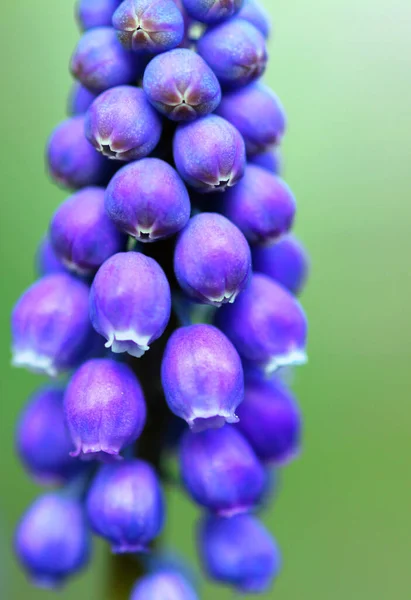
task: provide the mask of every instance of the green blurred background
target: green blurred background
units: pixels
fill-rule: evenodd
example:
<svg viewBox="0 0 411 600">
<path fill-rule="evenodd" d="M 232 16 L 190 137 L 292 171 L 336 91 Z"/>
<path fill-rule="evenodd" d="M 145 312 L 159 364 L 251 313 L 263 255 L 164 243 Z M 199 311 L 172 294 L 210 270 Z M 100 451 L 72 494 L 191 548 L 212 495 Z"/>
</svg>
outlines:
<svg viewBox="0 0 411 600">
<path fill-rule="evenodd" d="M 282 546 L 285 566 L 273 592 L 263 597 L 281 600 L 403 600 L 411 597 L 409 565 L 411 555 L 410 402 L 411 317 L 410 313 L 411 197 L 411 5 L 408 0 L 274 0 L 265 0 L 275 24 L 267 79 L 286 105 L 290 127 L 284 146 L 286 176 L 300 202 L 297 231 L 311 252 L 313 267 L 310 285 L 303 299 L 310 318 L 310 364 L 298 372 L 296 387 L 305 415 L 305 446 L 302 458 L 285 472 L 279 500 L 264 518 Z M 16 298 L 33 279 L 33 255 L 53 210 L 66 195 L 48 180 L 43 167 L 43 146 L 52 127 L 63 118 L 70 79 L 66 65 L 78 35 L 72 16 L 73 2 L 17 0 L 2 5 L 0 28 L 1 96 L 1 205 L 0 242 L 2 290 L 0 300 L 2 342 L 0 346 L 1 390 L 0 599 L 9 600 L 52 598 L 52 593 L 31 589 L 15 562 L 10 547 L 14 522 L 38 491 L 22 470 L 13 452 L 14 423 L 28 395 L 40 383 L 37 377 L 9 368 L 9 313 Z M 196 515 L 190 503 L 172 493 L 166 539 L 193 558 L 192 524 Z M 99 543 L 92 569 L 69 585 L 58 597 L 62 600 L 97 600 L 103 597 L 105 548 Z M 221 600 L 233 597 L 231 592 L 205 586 L 202 599 Z"/>
</svg>

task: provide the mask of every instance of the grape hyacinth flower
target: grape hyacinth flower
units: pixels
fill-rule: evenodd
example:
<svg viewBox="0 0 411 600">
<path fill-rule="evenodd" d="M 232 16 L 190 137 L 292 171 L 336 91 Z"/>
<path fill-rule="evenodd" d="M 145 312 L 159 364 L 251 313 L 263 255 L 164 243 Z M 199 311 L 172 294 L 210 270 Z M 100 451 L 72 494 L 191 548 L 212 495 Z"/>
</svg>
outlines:
<svg viewBox="0 0 411 600">
<path fill-rule="evenodd" d="M 180 465 L 182 478 L 186 489 L 190 496 L 199 504 L 221 516 L 231 516 L 249 511 L 258 505 L 262 497 L 266 482 L 265 471 L 249 443 L 233 425 L 227 425 L 219 429 L 209 429 L 199 433 L 187 432 L 183 438 L 180 448 Z"/>
<path fill-rule="evenodd" d="M 17 529 L 15 539 L 15 548 L 17 556 L 33 581 L 38 586 L 51 588 L 60 586 L 68 576 L 80 571 L 89 561 L 91 542 L 81 504 L 76 500 L 53 493 L 39 497 L 23 516 Z"/>
<path fill-rule="evenodd" d="M 186 187 L 177 172 L 165 161 L 155 158 L 146 158 L 121 168 L 112 179 L 107 189 L 105 202 L 106 210 L 111 219 L 118 229 L 129 234 L 141 242 L 151 242 L 168 237 L 178 232 L 187 224 L 191 212 L 190 200 Z"/>
<path fill-rule="evenodd" d="M 259 30 L 265 38 L 268 38 L 271 32 L 271 23 L 269 15 L 267 12 L 258 0 L 244 0 L 243 6 L 238 14 L 237 13 L 238 18 L 246 20 Z"/>
<path fill-rule="evenodd" d="M 212 70 L 200 56 L 190 49 L 179 48 L 156 56 L 148 65 L 144 73 L 143 86 L 144 91 L 152 105 L 160 112 L 173 121 L 191 121 L 214 111 L 221 99 L 221 90 L 219 82 Z"/>
<path fill-rule="evenodd" d="M 279 176 L 281 161 L 278 149 L 286 130 L 285 113 L 277 97 L 260 79 L 266 68 L 270 19 L 258 0 L 76 0 L 76 13 L 81 35 L 69 64 L 74 80 L 67 109 L 69 117 L 54 129 L 47 144 L 46 159 L 50 177 L 73 194 L 57 208 L 35 258 L 39 279 L 18 299 L 12 315 L 13 363 L 51 377 L 66 375 L 69 383 L 45 384 L 27 402 L 16 430 L 15 447 L 28 474 L 39 484 L 65 486 L 60 493 L 40 497 L 24 516 L 16 532 L 16 552 L 23 566 L 38 585 L 58 585 L 88 562 L 90 527 L 118 553 L 142 553 L 134 572 L 140 576 L 132 590 L 132 562 L 137 558 L 114 558 L 106 597 L 135 600 L 199 600 L 194 587 L 179 574 L 181 565 L 164 561 L 157 540 L 166 518 L 161 480 L 177 486 L 180 482 L 172 461 L 178 456 L 182 486 L 202 513 L 197 544 L 205 574 L 241 594 L 266 592 L 279 571 L 281 558 L 274 540 L 252 514 L 271 505 L 277 472 L 299 453 L 303 416 L 283 376 L 270 377 L 276 369 L 305 362 L 307 322 L 297 298 L 307 277 L 308 259 L 291 232 L 297 206 L 291 190 Z"/>
<path fill-rule="evenodd" d="M 235 18 L 208 30 L 200 39 L 197 44 L 197 48 L 200 55 L 212 69 L 224 88 L 235 88 L 248 84 L 262 76 L 265 70 L 268 58 L 265 40 L 261 32 L 248 22 L 242 19 Z"/>
<path fill-rule="evenodd" d="M 243 399 L 244 383 L 242 365 L 237 352 L 228 339 L 217 329 L 210 325 L 198 324 L 177 329 L 171 336 L 167 344 L 162 363 L 162 381 L 166 399 L 171 411 L 185 420 L 193 431 L 200 431 L 210 428 L 218 428 L 223 426 L 225 422 L 234 423 L 238 421 L 235 410 Z"/>
<path fill-rule="evenodd" d="M 93 529 L 96 533 L 109 541 L 114 553 L 138 552 L 147 551 L 149 543 L 159 535 L 163 527 L 165 512 L 163 493 L 156 474 L 153 468 L 145 462 L 140 460 L 128 460 L 117 464 L 102 465 L 90 488 L 87 498 L 87 515 Z"/>
<path fill-rule="evenodd" d="M 14 366 L 24 367 L 36 372 L 54 376 L 67 369 L 75 367 L 87 353 L 92 336 L 92 329 L 88 313 L 89 291 L 86 284 L 64 273 L 55 273 L 44 277 L 32 285 L 17 302 L 12 315 L 13 361 Z"/>
<path fill-rule="evenodd" d="M 240 230 L 227 219 L 221 215 L 213 213 L 203 213 L 193 217 L 179 236 L 175 251 L 174 262 L 175 274 L 180 285 L 188 295 L 204 303 L 219 306 L 228 302 L 234 302 L 239 293 L 246 287 L 251 273 L 251 253 L 247 242 Z"/>
<path fill-rule="evenodd" d="M 141 578 L 136 584 L 131 595 L 130 600 L 199 600 L 197 595 L 191 584 L 178 572 L 168 569 L 159 571 Z"/>
<path fill-rule="evenodd" d="M 40 243 L 37 250 L 35 261 L 36 271 L 39 276 L 45 276 L 53 273 L 66 272 L 68 271 L 56 254 L 48 236 L 45 236 Z"/>
<path fill-rule="evenodd" d="M 89 90 L 81 84 L 77 82 L 75 82 L 72 87 L 69 98 L 68 107 L 68 115 L 80 115 L 85 114 L 92 103 L 96 98 L 98 94 Z"/>
<path fill-rule="evenodd" d="M 78 0 L 76 14 L 77 12 L 77 19 L 81 28 L 85 30 L 97 27 L 106 26 L 111 26 L 113 14 L 122 0 Z"/>
<path fill-rule="evenodd" d="M 98 154 L 85 137 L 84 128 L 84 116 L 79 115 L 62 122 L 53 132 L 48 143 L 47 154 L 48 166 L 50 174 L 55 181 L 64 187 L 76 189 L 88 186 L 103 185 L 110 179 L 111 171 L 105 158 Z"/>
<path fill-rule="evenodd" d="M 280 143 L 285 131 L 286 121 L 283 108 L 278 98 L 267 86 L 258 82 L 224 95 L 223 99 L 217 109 L 217 114 L 224 118 L 237 128 L 244 138 L 247 154 L 249 156 L 261 153 Z"/>
<path fill-rule="evenodd" d="M 295 458 L 299 453 L 301 433 L 301 415 L 296 402 L 291 393 L 280 379 L 266 379 L 254 373 L 253 375 L 247 374 L 245 381 L 245 394 L 243 403 L 238 408 L 239 423 L 238 427 L 249 442 L 257 455 L 263 461 L 278 466 L 283 466 Z"/>
<path fill-rule="evenodd" d="M 198 21 L 211 25 L 227 20 L 234 16 L 239 11 L 243 4 L 243 0 L 183 0 L 184 7 L 191 18 Z"/>
<path fill-rule="evenodd" d="M 254 274 L 246 290 L 240 295 L 235 304 L 228 304 L 221 308 L 217 316 L 217 323 L 234 345 L 243 358 L 260 367 L 268 374 L 280 367 L 306 363 L 306 354 L 305 350 L 307 331 L 307 325 L 304 313 L 300 305 L 289 292 L 269 278 L 261 274 Z"/>
<path fill-rule="evenodd" d="M 101 459 L 118 458 L 121 450 L 138 439 L 143 429 L 146 418 L 146 407 L 143 392 L 136 376 L 128 366 L 109 359 L 93 359 L 84 363 L 73 375 L 65 392 L 64 405 L 67 425 L 75 448 L 70 455 L 83 457 L 88 455 Z"/>
<path fill-rule="evenodd" d="M 176 47 L 182 42 L 184 35 L 184 21 L 183 16 L 173 0 L 124 0 L 114 13 L 112 22 L 121 43 L 126 49 L 136 52 L 148 52 L 154 54 L 166 51 Z"/>
<path fill-rule="evenodd" d="M 95 330 L 107 339 L 106 346 L 116 353 L 126 352 L 132 356 L 139 358 L 149 349 L 149 345 L 162 335 L 169 321 L 171 308 L 171 296 L 169 284 L 163 271 L 155 260 L 137 252 L 118 253 L 106 261 L 99 270 L 92 284 L 90 296 L 90 317 Z"/>
<path fill-rule="evenodd" d="M 245 166 L 245 145 L 242 137 L 236 129 L 227 121 L 215 115 L 210 115 L 192 122 L 179 125 L 174 138 L 173 147 L 174 160 L 178 171 L 184 180 L 192 187 L 201 192 L 223 191 L 235 185 L 243 175 Z"/>
<path fill-rule="evenodd" d="M 229 519 L 212 516 L 205 517 L 200 524 L 198 538 L 199 551 L 205 568 L 209 576 L 217 581 L 232 586 L 242 594 L 261 593 L 267 590 L 279 571 L 281 560 L 280 553 L 274 541 L 257 518 L 250 515 L 238 515 Z"/>
<path fill-rule="evenodd" d="M 257 166 L 249 164 L 246 168 L 244 176 L 235 188 L 228 190 L 223 199 L 223 213 L 229 219 L 243 232 L 250 244 L 269 244 L 274 242 L 290 230 L 294 221 L 296 206 L 294 197 L 288 185 L 280 178 Z"/>
<path fill-rule="evenodd" d="M 115 31 L 110 27 L 96 27 L 84 33 L 75 50 L 71 60 L 71 73 L 79 82 L 92 91 L 101 92 L 115 86 L 133 83 L 137 80 L 145 65 L 145 60 L 137 58 L 123 48 L 118 39 Z"/>
<path fill-rule="evenodd" d="M 64 483 L 79 473 L 85 466 L 68 455 L 72 448 L 72 442 L 67 429 L 65 421 L 63 404 L 64 388 L 48 385 L 40 389 L 31 397 L 20 418 L 16 434 L 16 442 L 17 450 L 21 460 L 29 473 L 39 482 L 45 485 Z"/>
<path fill-rule="evenodd" d="M 160 140 L 162 129 L 161 119 L 148 101 L 142 89 L 130 86 L 118 86 L 104 92 L 93 102 L 86 115 L 85 126 L 85 133 L 87 138 L 97 151 L 109 158 L 124 161 L 135 160 L 146 156 L 152 152 Z"/>
<path fill-rule="evenodd" d="M 296 295 L 300 294 L 307 279 L 309 267 L 308 257 L 306 252 L 301 243 L 293 235 L 288 235 L 275 244 L 264 247 L 255 247 L 253 250 L 253 266 L 255 271 L 262 273 L 270 277 L 282 285 L 292 293 Z"/>
<path fill-rule="evenodd" d="M 93 274 L 107 258 L 125 249 L 126 243 L 126 238 L 115 226 L 105 212 L 105 188 L 89 187 L 81 190 L 66 200 L 56 211 L 51 221 L 50 228 L 50 238 L 57 256 L 68 269 L 80 275 L 86 275 Z"/>
</svg>

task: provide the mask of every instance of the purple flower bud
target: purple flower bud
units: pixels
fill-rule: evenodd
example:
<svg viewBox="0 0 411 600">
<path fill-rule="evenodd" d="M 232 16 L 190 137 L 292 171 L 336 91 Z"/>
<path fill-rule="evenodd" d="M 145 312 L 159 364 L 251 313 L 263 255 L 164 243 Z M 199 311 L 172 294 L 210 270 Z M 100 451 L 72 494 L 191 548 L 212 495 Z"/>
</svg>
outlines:
<svg viewBox="0 0 411 600">
<path fill-rule="evenodd" d="M 183 438 L 180 450 L 180 458 L 181 474 L 186 490 L 197 503 L 222 516 L 230 516 L 248 511 L 258 504 L 264 491 L 266 481 L 264 469 L 250 445 L 240 432 L 233 427 L 228 425 L 220 429 L 211 429 L 198 433 L 187 432 Z"/>
<path fill-rule="evenodd" d="M 258 82 L 224 95 L 222 100 L 216 112 L 236 127 L 244 138 L 247 154 L 252 155 L 266 151 L 271 147 L 280 143 L 285 131 L 286 121 L 283 108 L 278 98 L 267 86 Z"/>
<path fill-rule="evenodd" d="M 202 192 L 224 191 L 228 187 L 234 186 L 243 175 L 245 164 L 245 147 L 243 139 L 237 130 L 225 120 L 215 115 L 209 115 L 193 122 L 179 125 L 174 138 L 173 149 L 175 163 L 180 174 L 188 184 Z"/>
<path fill-rule="evenodd" d="M 260 31 L 248 22 L 242 19 L 235 18 L 208 30 L 198 42 L 197 47 L 199 53 L 213 70 L 223 87 L 240 87 L 258 78 L 264 73 L 268 57 L 264 38 Z"/>
<path fill-rule="evenodd" d="M 244 236 L 237 227 L 224 217 L 215 213 L 200 213 L 192 218 L 180 235 L 176 247 L 174 259 L 174 268 L 177 279 L 184 291 L 190 296 L 204 303 L 219 306 L 227 302 L 234 302 L 239 293 L 243 290 L 248 282 L 251 272 L 251 258 L 249 246 Z"/>
<path fill-rule="evenodd" d="M 164 500 L 161 488 L 155 471 L 149 464 L 139 460 L 129 460 L 120 463 L 105 465 L 101 467 L 90 488 L 87 499 L 87 514 L 92 527 L 95 532 L 109 541 L 114 553 L 138 552 L 147 550 L 149 543 L 160 534 L 163 527 L 165 512 Z"/>
<path fill-rule="evenodd" d="M 42 276 L 54 273 L 65 272 L 67 271 L 63 264 L 57 256 L 51 244 L 48 236 L 45 236 L 41 242 L 37 250 L 35 264 L 36 262 L 36 270 L 39 275 Z"/>
<path fill-rule="evenodd" d="M 113 26 L 118 32 L 118 37 L 123 46 L 128 50 L 132 50 L 136 52 L 144 52 L 157 53 L 166 51 L 176 47 L 182 42 L 184 35 L 184 18 L 173 0 L 124 0 L 116 11 L 113 17 Z"/>
<path fill-rule="evenodd" d="M 63 583 L 66 578 L 82 569 L 88 563 L 90 552 L 90 538 L 82 508 L 78 501 L 55 494 L 49 494 L 39 497 L 23 516 L 17 529 L 15 539 L 15 546 L 16 554 L 35 584 L 41 587 L 55 587 Z"/>
<path fill-rule="evenodd" d="M 77 18 L 80 25 L 83 30 L 87 30 L 92 28 L 104 26 L 111 26 L 113 14 L 122 0 L 79 0 L 77 4 Z"/>
<path fill-rule="evenodd" d="M 92 329 L 88 313 L 89 290 L 86 284 L 64 273 L 57 273 L 46 276 L 35 283 L 21 296 L 14 309 L 12 315 L 13 365 L 27 368 L 33 371 L 53 376 L 78 364 L 87 351 L 92 337 Z"/>
<path fill-rule="evenodd" d="M 256 517 L 249 515 L 239 515 L 229 519 L 210 516 L 204 518 L 200 524 L 198 539 L 199 550 L 204 567 L 209 576 L 219 582 L 231 585 L 238 591 L 246 594 L 251 593 L 261 593 L 267 590 L 278 573 L 281 565 L 281 559 L 279 551 L 274 541 L 262 524 Z"/>
<path fill-rule="evenodd" d="M 52 178 L 62 186 L 75 189 L 93 185 L 104 185 L 109 179 L 112 172 L 108 167 L 109 163 L 105 158 L 98 154 L 86 138 L 84 132 L 84 116 L 80 115 L 66 120 L 56 127 L 51 136 L 48 143 L 47 156 L 49 171 Z"/>
<path fill-rule="evenodd" d="M 83 364 L 73 375 L 65 393 L 64 404 L 66 420 L 75 449 L 70 455 L 75 456 L 93 455 L 97 458 L 109 458 L 105 455 L 117 457 L 122 449 L 136 440 L 140 435 L 144 427 L 146 416 L 146 410 L 143 393 L 138 379 L 127 365 L 108 359 L 93 359 Z"/>
<path fill-rule="evenodd" d="M 162 129 L 161 119 L 148 101 L 142 89 L 130 86 L 118 86 L 103 93 L 94 101 L 86 115 L 85 128 L 86 137 L 94 148 L 109 158 L 124 161 L 128 161 L 138 159 L 148 155 L 156 146 L 160 140 Z"/>
<path fill-rule="evenodd" d="M 110 347 L 115 354 L 125 352 L 139 358 L 149 349 L 149 345 L 162 335 L 169 321 L 171 309 L 171 292 L 166 276 L 156 261 L 140 253 L 134 252 L 118 253 L 108 259 L 99 270 L 93 282 L 90 297 L 90 317 L 95 330 L 107 339 L 106 347 Z"/>
<path fill-rule="evenodd" d="M 119 232 L 106 213 L 104 205 L 105 192 L 104 188 L 88 187 L 69 197 L 56 211 L 51 221 L 50 228 L 50 238 L 58 257 L 67 268 L 81 275 L 88 275 L 94 273 L 105 260 L 112 255 L 124 249 L 126 245 L 126 236 Z"/>
<path fill-rule="evenodd" d="M 240 421 L 238 426 L 253 448 L 255 452 L 261 460 L 280 466 L 286 464 L 296 457 L 299 451 L 301 432 L 301 417 L 299 409 L 291 393 L 280 379 L 267 380 L 255 374 L 246 378 L 244 400 L 238 410 Z"/>
<path fill-rule="evenodd" d="M 271 25 L 270 16 L 261 3 L 256 0 L 244 0 L 244 4 L 238 15 L 238 17 L 247 21 L 253 25 L 262 33 L 265 38 L 269 37 L 271 30 Z"/>
<path fill-rule="evenodd" d="M 165 161 L 155 158 L 146 158 L 126 166 L 119 170 L 110 183 L 106 192 L 106 209 L 108 214 L 117 227 L 142 242 L 151 242 L 173 235 L 182 229 L 188 221 L 191 209 L 189 196 L 185 186 L 177 172 Z"/>
<path fill-rule="evenodd" d="M 221 90 L 219 82 L 213 72 L 201 57 L 191 50 L 179 48 L 157 56 L 148 65 L 144 74 L 143 87 L 148 98 L 154 107 L 173 121 L 190 121 L 214 111 L 221 99 Z"/>
<path fill-rule="evenodd" d="M 115 30 L 110 27 L 96 27 L 83 34 L 75 50 L 71 60 L 71 71 L 74 77 L 90 90 L 101 92 L 115 86 L 132 83 L 136 81 L 145 63 L 124 49 L 117 38 Z"/>
<path fill-rule="evenodd" d="M 251 244 L 270 244 L 289 231 L 293 224 L 296 207 L 294 197 L 290 189 L 282 179 L 257 166 L 248 164 L 242 179 L 236 187 L 226 193 L 223 200 L 223 213 L 240 229 Z"/>
<path fill-rule="evenodd" d="M 215 24 L 229 19 L 235 15 L 239 11 L 243 4 L 243 0 L 183 0 L 184 6 L 188 13 L 194 20 L 209 24 Z"/>
<path fill-rule="evenodd" d="M 233 305 L 226 305 L 220 309 L 217 315 L 218 325 L 233 343 L 242 357 L 261 367 L 268 373 L 272 372 L 279 367 L 306 363 L 305 347 L 307 332 L 307 325 L 304 313 L 300 305 L 290 293 L 266 276 L 256 273 L 252 278 L 250 284 Z"/>
<path fill-rule="evenodd" d="M 63 405 L 64 389 L 56 387 L 46 386 L 37 391 L 30 399 L 21 416 L 16 433 L 16 444 L 19 455 L 29 473 L 41 484 L 62 484 L 77 474 L 83 469 L 84 465 L 69 456 L 72 444 L 65 422 Z"/>
<path fill-rule="evenodd" d="M 96 93 L 89 90 L 79 83 L 77 81 L 73 86 L 69 97 L 68 110 L 69 115 L 80 115 L 85 114 L 90 106 L 97 96 Z"/>
<path fill-rule="evenodd" d="M 253 155 L 249 158 L 249 162 L 266 170 L 276 175 L 280 174 L 282 170 L 282 162 L 281 157 L 278 151 L 274 150 L 270 150 L 265 152 Z"/>
<path fill-rule="evenodd" d="M 243 372 L 240 359 L 234 347 L 220 331 L 211 325 L 198 324 L 177 329 L 170 337 L 165 350 L 162 366 L 162 380 L 165 396 L 170 409 L 173 413 L 187 421 L 193 431 L 199 431 L 223 426 L 225 422 L 234 423 L 238 421 L 235 410 L 243 398 Z"/>
<path fill-rule="evenodd" d="M 198 600 L 198 596 L 191 585 L 180 573 L 167 569 L 143 577 L 138 580 L 131 594 L 130 600 Z"/>
<path fill-rule="evenodd" d="M 256 247 L 253 251 L 253 262 L 254 270 L 270 277 L 285 287 L 293 294 L 297 295 L 302 291 L 308 275 L 309 266 L 309 262 L 307 254 L 304 248 L 294 236 L 290 235 L 283 238 L 275 244 L 267 247 Z"/>
</svg>

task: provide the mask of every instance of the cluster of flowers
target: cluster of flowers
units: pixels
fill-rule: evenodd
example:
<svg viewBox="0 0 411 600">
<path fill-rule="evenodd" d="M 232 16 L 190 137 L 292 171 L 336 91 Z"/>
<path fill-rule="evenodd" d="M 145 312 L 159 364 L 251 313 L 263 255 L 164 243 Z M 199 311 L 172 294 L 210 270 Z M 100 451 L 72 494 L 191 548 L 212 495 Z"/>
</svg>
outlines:
<svg viewBox="0 0 411 600">
<path fill-rule="evenodd" d="M 278 98 L 259 80 L 267 63 L 266 40 L 271 29 L 265 12 L 254 0 L 79 0 L 78 17 L 83 33 L 70 63 L 76 82 L 70 101 L 70 117 L 56 128 L 48 142 L 47 159 L 50 174 L 58 184 L 76 191 L 56 210 L 38 254 L 39 279 L 19 298 L 12 316 L 14 364 L 54 377 L 68 372 L 71 379 L 41 388 L 29 401 L 18 426 L 17 447 L 23 463 L 35 480 L 64 487 L 39 498 L 23 516 L 16 533 L 16 553 L 36 583 L 55 586 L 85 565 L 89 556 L 89 528 L 110 542 L 114 552 L 144 552 L 161 532 L 166 514 L 157 461 L 145 459 L 144 429 L 160 457 L 178 446 L 182 483 L 188 494 L 205 511 L 197 535 L 200 557 L 208 575 L 245 593 L 265 591 L 278 571 L 280 560 L 275 542 L 254 514 L 270 493 L 269 466 L 287 464 L 298 452 L 301 426 L 299 410 L 290 391 L 275 372 L 278 368 L 305 362 L 306 318 L 296 298 L 306 278 L 307 260 L 302 246 L 289 234 L 296 210 L 293 194 L 279 175 L 276 149 L 285 131 L 285 116 Z M 133 600 L 196 599 L 196 593 L 179 573 L 165 570 L 140 579 L 132 593 Z M 189 424 L 184 431 L 176 421 Z"/>
</svg>

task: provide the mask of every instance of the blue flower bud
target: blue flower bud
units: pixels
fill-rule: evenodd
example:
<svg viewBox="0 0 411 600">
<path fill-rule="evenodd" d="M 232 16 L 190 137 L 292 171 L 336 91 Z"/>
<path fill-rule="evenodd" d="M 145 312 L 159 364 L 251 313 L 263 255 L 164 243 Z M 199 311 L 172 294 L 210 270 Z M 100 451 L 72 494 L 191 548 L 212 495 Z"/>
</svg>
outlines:
<svg viewBox="0 0 411 600">
<path fill-rule="evenodd" d="M 220 104 L 217 109 L 217 114 L 224 118 L 237 128 L 244 139 L 248 157 L 266 151 L 271 147 L 280 143 L 285 131 L 286 123 L 284 110 L 278 98 L 267 86 L 258 82 L 224 95 Z"/>
<path fill-rule="evenodd" d="M 96 152 L 84 135 L 84 116 L 80 115 L 66 120 L 56 127 L 49 140 L 47 150 L 47 158 L 49 171 L 52 178 L 62 186 L 75 189 L 95 185 L 104 185 L 110 178 L 112 171 L 107 160 Z"/>
<path fill-rule="evenodd" d="M 113 14 L 122 0 L 79 0 L 77 4 L 77 18 L 81 28 L 85 30 L 97 27 L 106 26 L 111 26 Z"/>
<path fill-rule="evenodd" d="M 104 188 L 88 187 L 69 197 L 56 211 L 51 221 L 50 228 L 50 238 L 57 256 L 67 268 L 81 275 L 93 274 L 104 261 L 112 255 L 126 248 L 127 237 L 119 232 L 106 213 L 104 204 L 105 192 Z"/>
<path fill-rule="evenodd" d="M 293 294 L 297 295 L 302 291 L 308 275 L 309 266 L 309 262 L 307 254 L 304 248 L 294 236 L 290 235 L 283 238 L 275 244 L 267 247 L 256 247 L 253 251 L 253 262 L 254 270 L 270 277 L 285 287 Z"/>
<path fill-rule="evenodd" d="M 239 11 L 243 4 L 243 0 L 182 0 L 185 8 L 192 19 L 208 24 L 215 24 L 229 19 L 235 15 Z"/>
<path fill-rule="evenodd" d="M 229 519 L 210 516 L 204 518 L 200 524 L 198 540 L 199 550 L 204 567 L 208 575 L 217 581 L 232 586 L 238 591 L 246 594 L 251 593 L 261 593 L 267 591 L 281 566 L 281 559 L 279 551 L 273 539 L 258 519 L 250 515 L 238 515 Z"/>
<path fill-rule="evenodd" d="M 138 379 L 127 365 L 108 359 L 93 359 L 83 364 L 73 375 L 65 392 L 64 405 L 67 424 L 75 449 L 70 455 L 79 456 L 90 455 L 97 458 L 117 457 L 122 449 L 135 441 L 140 435 L 144 427 L 146 416 L 146 409 L 143 393 Z"/>
<path fill-rule="evenodd" d="M 163 570 L 152 574 L 144 576 L 138 580 L 131 594 L 130 600 L 198 600 L 198 597 L 194 589 L 188 581 L 178 572 L 169 570 Z"/>
<path fill-rule="evenodd" d="M 235 188 L 228 190 L 223 199 L 223 213 L 240 229 L 251 244 L 270 244 L 289 231 L 293 224 L 296 208 L 295 199 L 288 185 L 280 178 L 257 166 L 249 164 L 245 171 L 244 177 Z"/>
<path fill-rule="evenodd" d="M 115 354 L 125 352 L 139 358 L 148 350 L 151 343 L 162 335 L 169 321 L 171 309 L 171 292 L 166 276 L 156 261 L 140 253 L 134 252 L 118 253 L 106 261 L 99 270 L 93 282 L 90 297 L 90 317 L 95 330 L 107 339 L 106 347 L 110 347 Z"/>
<path fill-rule="evenodd" d="M 63 405 L 64 388 L 47 386 L 40 389 L 31 397 L 20 418 L 16 434 L 16 444 L 19 455 L 29 473 L 42 484 L 61 484 L 78 474 L 85 466 L 68 455 L 73 445 L 65 421 Z"/>
<path fill-rule="evenodd" d="M 54 273 L 64 272 L 68 271 L 57 256 L 51 244 L 48 236 L 45 236 L 42 240 L 37 249 L 35 261 L 37 273 L 42 276 Z"/>
<path fill-rule="evenodd" d="M 199 53 L 212 69 L 222 85 L 226 88 L 243 86 L 258 78 L 264 73 L 268 57 L 264 38 L 260 31 L 248 22 L 242 19 L 235 18 L 208 30 L 198 41 L 197 48 Z"/>
<path fill-rule="evenodd" d="M 249 157 L 249 162 L 266 170 L 276 175 L 280 174 L 282 170 L 282 162 L 280 154 L 277 150 L 270 150 L 265 152 L 259 153 Z"/>
<path fill-rule="evenodd" d="M 84 33 L 77 45 L 71 60 L 71 71 L 74 77 L 86 87 L 95 92 L 101 92 L 115 86 L 133 83 L 141 73 L 145 65 L 144 60 L 140 60 L 123 48 L 117 37 L 115 30 L 110 27 L 96 27 Z"/>
<path fill-rule="evenodd" d="M 302 364 L 307 360 L 305 350 L 307 331 L 307 325 L 304 313 L 300 305 L 289 292 L 269 278 L 260 274 L 255 274 L 252 278 L 250 284 L 233 305 L 226 305 L 220 309 L 217 315 L 217 322 L 222 330 L 233 343 L 242 357 L 259 366 L 269 373 L 282 366 Z"/>
<path fill-rule="evenodd" d="M 238 14 L 238 17 L 247 21 L 253 25 L 262 33 L 265 38 L 269 37 L 271 30 L 271 23 L 269 14 L 258 0 L 245 0 L 242 8 Z"/>
<path fill-rule="evenodd" d="M 17 556 L 35 584 L 41 587 L 56 587 L 64 582 L 67 577 L 77 572 L 88 563 L 90 552 L 90 538 L 82 508 L 78 501 L 55 494 L 48 494 L 38 498 L 21 519 L 15 535 L 15 548 Z"/>
<path fill-rule="evenodd" d="M 175 134 L 173 145 L 173 151 L 176 167 L 180 174 L 187 183 L 201 192 L 223 191 L 228 187 L 234 186 L 243 175 L 245 164 L 245 148 L 243 139 L 237 130 L 227 121 L 215 115 L 209 115 L 193 122 L 179 125 Z"/>
<path fill-rule="evenodd" d="M 93 103 L 86 114 L 85 127 L 86 137 L 96 150 L 109 158 L 124 161 L 128 161 L 138 159 L 148 155 L 157 145 L 161 137 L 162 127 L 161 119 L 148 101 L 142 89 L 130 86 L 119 86 L 102 93 Z"/>
<path fill-rule="evenodd" d="M 109 541 L 114 553 L 138 552 L 147 550 L 149 543 L 160 534 L 164 523 L 165 510 L 163 494 L 155 471 L 149 464 L 139 460 L 128 460 L 120 463 L 105 465 L 101 467 L 90 488 L 87 499 L 87 513 L 91 526 L 96 533 Z"/>
<path fill-rule="evenodd" d="M 238 410 L 240 421 L 238 426 L 251 445 L 258 456 L 261 460 L 280 466 L 287 464 L 298 455 L 299 451 L 301 432 L 301 415 L 297 404 L 293 396 L 280 379 L 266 379 L 255 374 L 247 376 L 245 382 L 245 395 L 244 400 Z"/>
<path fill-rule="evenodd" d="M 118 32 L 118 37 L 123 46 L 128 50 L 132 50 L 136 52 L 144 52 L 157 53 L 166 51 L 176 47 L 182 42 L 184 35 L 184 21 L 183 16 L 173 0 L 124 0 L 113 15 L 113 26 Z"/>
<path fill-rule="evenodd" d="M 13 365 L 27 368 L 33 371 L 53 376 L 78 364 L 88 350 L 92 337 L 92 329 L 88 313 L 89 290 L 86 284 L 64 273 L 57 273 L 46 276 L 35 283 L 21 296 L 14 309 L 12 316 Z"/>
<path fill-rule="evenodd" d="M 150 242 L 171 236 L 181 230 L 189 220 L 191 208 L 189 196 L 186 187 L 177 172 L 165 161 L 155 158 L 147 158 L 135 162 L 120 169 L 110 182 L 106 192 L 106 211 L 119 230 L 127 233 L 142 242 Z"/>
<path fill-rule="evenodd" d="M 143 88 L 149 100 L 154 107 L 173 121 L 190 121 L 214 111 L 221 99 L 221 90 L 220 85 L 214 73 L 202 58 L 192 50 L 180 48 L 158 55 L 148 65 L 144 73 Z"/>
<path fill-rule="evenodd" d="M 90 106 L 97 96 L 96 93 L 89 90 L 78 82 L 75 82 L 72 87 L 72 89 L 69 97 L 68 108 L 68 114 L 73 115 L 80 115 L 85 114 Z"/>
<path fill-rule="evenodd" d="M 220 331 L 211 325 L 198 324 L 177 329 L 171 336 L 166 347 L 162 364 L 162 382 L 167 402 L 172 412 L 187 421 L 193 431 L 199 431 L 210 428 L 217 428 L 223 426 L 225 422 L 234 423 L 238 421 L 235 410 L 243 398 L 243 372 L 240 359 L 234 347 Z"/>
<path fill-rule="evenodd" d="M 265 471 L 249 443 L 234 426 L 226 426 L 220 429 L 211 429 L 198 433 L 187 432 L 183 438 L 180 449 L 180 465 L 182 478 L 186 489 L 195 502 L 222 516 L 230 516 L 249 511 L 260 502 L 266 484 Z"/>
<path fill-rule="evenodd" d="M 239 293 L 243 290 L 248 282 L 251 272 L 251 262 L 249 246 L 244 236 L 237 227 L 224 217 L 215 213 L 200 213 L 192 218 L 180 235 L 176 247 L 174 259 L 174 268 L 177 279 L 184 291 L 190 296 L 204 303 L 219 306 L 228 302 L 234 302 Z"/>
</svg>

